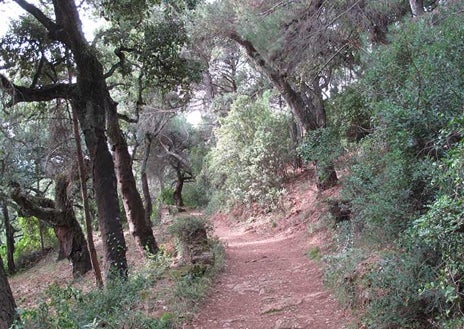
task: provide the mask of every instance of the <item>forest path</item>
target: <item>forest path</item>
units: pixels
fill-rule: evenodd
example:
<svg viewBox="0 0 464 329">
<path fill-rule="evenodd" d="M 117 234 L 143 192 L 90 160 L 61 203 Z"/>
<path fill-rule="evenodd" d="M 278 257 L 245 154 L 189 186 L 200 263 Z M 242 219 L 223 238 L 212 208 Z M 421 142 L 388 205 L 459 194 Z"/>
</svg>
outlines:
<svg viewBox="0 0 464 329">
<path fill-rule="evenodd" d="M 190 329 L 217 329 L 221 328 L 278 329 L 304 328 L 313 329 L 339 329 L 346 328 L 350 321 L 348 317 L 323 285 L 323 277 L 321 264 L 310 259 L 306 254 L 310 248 L 323 248 L 327 235 L 319 230 L 308 237 L 307 229 L 308 221 L 318 221 L 320 213 L 311 209 L 317 206 L 316 191 L 311 188 L 303 193 L 297 192 L 290 200 L 292 207 L 291 213 L 286 217 L 276 221 L 277 227 L 271 228 L 267 223 L 267 229 L 263 229 L 263 224 L 243 224 L 233 223 L 224 216 L 217 216 L 213 221 L 215 233 L 226 247 L 226 261 L 225 270 L 220 275 L 205 303 L 190 324 L 183 327 Z M 300 190 L 296 184 L 293 188 Z"/>
</svg>

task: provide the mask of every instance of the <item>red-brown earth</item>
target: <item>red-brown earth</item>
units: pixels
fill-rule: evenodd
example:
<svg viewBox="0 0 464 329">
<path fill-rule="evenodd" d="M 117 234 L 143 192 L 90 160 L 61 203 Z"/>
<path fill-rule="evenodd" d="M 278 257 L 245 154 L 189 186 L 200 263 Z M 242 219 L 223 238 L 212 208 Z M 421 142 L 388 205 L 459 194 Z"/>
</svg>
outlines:
<svg viewBox="0 0 464 329">
<path fill-rule="evenodd" d="M 309 254 L 325 253 L 329 250 L 330 239 L 323 223 L 324 207 L 321 201 L 337 193 L 336 189 L 319 194 L 312 179 L 308 180 L 309 172 L 298 174 L 288 185 L 283 207 L 288 212 L 269 216 L 261 216 L 257 219 L 246 218 L 246 214 L 240 214 L 241 221 L 235 221 L 226 216 L 217 215 L 213 217 L 214 231 L 226 247 L 226 263 L 224 272 L 220 275 L 209 296 L 192 323 L 183 327 L 190 329 L 216 329 L 221 328 L 248 329 L 291 329 L 295 328 L 316 329 L 335 329 L 348 328 L 351 321 L 348 311 L 343 310 L 323 284 L 323 264 L 319 261 L 310 259 Z"/>
<path fill-rule="evenodd" d="M 225 245 L 226 256 L 224 271 L 220 274 L 191 321 L 182 327 L 186 329 L 219 329 L 223 328 L 276 329 L 298 328 L 313 329 L 333 329 L 352 328 L 349 312 L 336 302 L 333 296 L 323 285 L 323 263 L 317 260 L 312 260 L 308 254 L 323 255 L 330 252 L 331 242 L 330 235 L 324 224 L 325 209 L 324 200 L 337 194 L 337 188 L 321 193 L 317 192 L 310 170 L 294 175 L 286 186 L 286 192 L 279 210 L 269 214 L 260 214 L 242 209 L 236 210 L 230 215 L 215 214 L 211 219 L 214 229 L 214 233 Z M 51 284 L 58 284 L 64 286 L 70 283 L 86 291 L 95 287 L 91 271 L 82 279 L 72 280 L 72 266 L 66 261 L 54 262 L 56 255 L 52 253 L 32 268 L 8 279 L 19 307 L 25 308 L 35 305 L 39 302 L 44 290 Z M 127 255 L 129 265 L 133 268 L 142 267 L 144 261 L 138 252 L 130 235 L 126 233 L 129 250 Z M 158 314 L 167 307 L 158 301 L 147 307 L 141 307 L 151 314 Z M 101 247 L 97 240 L 97 249 L 101 256 Z M 159 290 L 155 286 L 153 291 Z"/>
</svg>

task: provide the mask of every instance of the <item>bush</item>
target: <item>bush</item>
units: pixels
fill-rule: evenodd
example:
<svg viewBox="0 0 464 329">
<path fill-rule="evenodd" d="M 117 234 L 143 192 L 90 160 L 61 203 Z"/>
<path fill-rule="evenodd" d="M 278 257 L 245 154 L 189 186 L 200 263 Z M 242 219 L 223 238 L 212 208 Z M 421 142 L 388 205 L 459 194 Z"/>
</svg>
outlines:
<svg viewBox="0 0 464 329">
<path fill-rule="evenodd" d="M 363 87 L 358 83 L 354 83 L 345 87 L 344 87 L 342 91 L 333 93 L 326 103 L 326 107 L 329 118 L 329 126 L 338 128 L 341 139 L 345 139 L 349 142 L 357 142 L 367 135 L 372 130 L 371 121 L 371 114 L 370 110 L 367 106 L 366 98 L 363 95 Z"/>
<path fill-rule="evenodd" d="M 361 307 L 360 299 L 357 293 L 357 286 L 360 282 L 352 280 L 353 274 L 355 274 L 357 270 L 358 264 L 367 258 L 366 253 L 361 249 L 347 248 L 335 255 L 324 257 L 324 260 L 327 265 L 325 269 L 324 281 L 333 291 L 340 302 L 353 308 L 357 308 Z"/>
<path fill-rule="evenodd" d="M 138 304 L 144 295 L 144 291 L 148 289 L 149 279 L 142 277 L 137 277 L 127 282 L 113 282 L 103 290 L 97 290 L 86 293 L 72 287 L 60 287 L 56 285 L 51 285 L 46 292 L 46 300 L 34 309 L 20 312 L 21 320 L 14 324 L 12 328 L 17 329 L 27 328 L 48 329 L 81 328 L 98 328 L 102 327 L 123 328 L 136 328 L 165 329 L 174 328 L 174 324 L 170 316 L 163 316 L 158 319 L 152 318 L 134 310 L 134 306 Z"/>
<path fill-rule="evenodd" d="M 352 166 L 350 174 L 345 180 L 342 192 L 343 199 L 350 200 L 354 234 L 358 241 L 367 241 L 371 243 L 389 244 L 394 241 L 403 230 L 410 224 L 416 213 L 417 207 L 415 202 L 417 195 L 413 192 L 411 187 L 415 184 L 418 163 L 410 158 L 409 154 L 401 150 L 388 150 L 383 141 L 372 136 L 364 139 L 362 145 Z M 384 154 L 380 153 L 383 148 Z"/>
<path fill-rule="evenodd" d="M 333 127 L 323 128 L 313 131 L 308 131 L 297 149 L 298 154 L 307 162 L 317 162 L 319 166 L 326 167 L 332 165 L 334 162 L 344 151 L 341 145 L 339 133 L 337 129 Z"/>
<path fill-rule="evenodd" d="M 464 97 L 464 68 L 461 63 L 464 49 L 464 27 L 462 23 L 462 9 L 441 7 L 439 14 L 409 23 L 401 23 L 391 28 L 395 32 L 389 45 L 373 51 L 365 63 L 365 75 L 358 83 L 361 90 L 365 90 L 363 97 L 371 117 L 374 132 L 361 140 L 350 173 L 344 180 L 342 198 L 350 201 L 352 214 L 350 225 L 341 225 L 345 230 L 340 253 L 328 259 L 328 280 L 355 304 L 360 302 L 356 299 L 361 290 L 368 296 L 364 321 L 368 328 L 462 328 L 463 321 L 464 273 L 464 214 L 462 210 L 464 202 L 464 148 L 461 141 L 463 134 L 462 105 Z M 367 259 L 372 266 L 369 271 L 361 271 Z M 343 102 L 343 97 L 350 95 L 341 93 L 337 102 Z M 350 271 L 363 274 L 354 277 Z"/>
<path fill-rule="evenodd" d="M 21 230 L 22 234 L 21 238 L 15 242 L 15 251 L 14 255 L 16 264 L 20 266 L 26 262 L 22 262 L 21 260 L 38 251 L 40 251 L 41 247 L 39 228 L 39 223 L 37 219 L 33 217 L 29 218 L 22 217 L 18 217 L 18 223 Z M 48 248 L 57 246 L 57 240 L 53 228 L 43 224 L 43 231 L 44 247 Z"/>
<path fill-rule="evenodd" d="M 370 299 L 364 321 L 368 326 L 368 328 L 384 329 L 397 328 L 416 328 L 420 329 L 433 328 L 432 323 L 434 319 L 434 315 L 430 308 L 433 304 L 433 297 L 421 291 L 422 283 L 430 279 L 433 275 L 433 269 L 421 253 L 410 253 L 404 254 L 399 251 L 394 251 L 385 253 L 378 261 L 376 268 L 368 274 L 369 278 L 370 286 L 368 287 Z"/>
<path fill-rule="evenodd" d="M 174 189 L 165 187 L 166 188 L 162 188 L 160 192 L 159 197 L 162 203 L 166 205 L 175 205 L 175 201 L 173 196 L 174 192 Z"/>
<path fill-rule="evenodd" d="M 244 96 L 238 98 L 232 105 L 232 109 L 226 118 L 221 122 L 221 126 L 216 130 L 217 144 L 208 155 L 208 167 L 205 171 L 210 177 L 212 186 L 227 196 L 225 206 L 231 206 L 237 204 L 249 205 L 255 202 L 270 209 L 276 206 L 282 192 L 281 179 L 287 166 L 292 160 L 294 156 L 289 130 L 289 119 L 285 114 L 270 110 L 268 94 L 261 99 L 256 101 Z"/>
<path fill-rule="evenodd" d="M 182 194 L 184 203 L 187 207 L 198 208 L 207 206 L 209 200 L 209 192 L 206 187 L 196 182 L 193 183 L 189 183 L 184 186 Z"/>
<path fill-rule="evenodd" d="M 184 217 L 177 217 L 172 225 L 168 228 L 168 232 L 174 236 L 184 241 L 191 241 L 199 234 L 206 233 L 211 230 L 211 227 L 204 218 L 193 216 L 188 216 Z"/>
</svg>

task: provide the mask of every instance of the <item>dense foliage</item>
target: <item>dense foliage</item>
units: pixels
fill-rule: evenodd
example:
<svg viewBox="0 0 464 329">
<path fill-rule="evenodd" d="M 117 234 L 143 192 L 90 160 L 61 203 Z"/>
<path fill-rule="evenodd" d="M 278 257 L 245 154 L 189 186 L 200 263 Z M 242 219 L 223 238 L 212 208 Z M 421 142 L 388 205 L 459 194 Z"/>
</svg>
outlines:
<svg viewBox="0 0 464 329">
<path fill-rule="evenodd" d="M 351 223 L 339 225 L 341 252 L 329 259 L 329 282 L 339 286 L 345 298 L 358 307 L 364 303 L 367 308 L 365 322 L 369 328 L 461 328 L 463 323 L 462 310 L 462 272 L 464 268 L 462 242 L 462 141 L 463 68 L 461 56 L 464 50 L 464 30 L 461 23 L 462 19 L 457 8 L 451 7 L 434 17 L 430 16 L 419 21 L 399 23 L 391 33 L 391 44 L 377 49 L 365 57 L 365 74 L 359 83 L 358 91 L 370 112 L 374 132 L 363 138 L 357 147 L 349 175 L 345 180 L 342 196 L 351 203 Z M 352 99 L 352 90 L 347 91 L 348 100 Z"/>
<path fill-rule="evenodd" d="M 216 197 L 229 206 L 238 204 L 249 205 L 255 202 L 270 209 L 276 205 L 282 191 L 282 179 L 287 165 L 291 162 L 293 153 L 289 131 L 289 118 L 283 113 L 279 113 L 269 107 L 269 94 L 260 99 L 255 101 L 245 96 L 238 97 L 233 104 L 230 112 L 227 117 L 222 120 L 221 125 L 216 132 L 217 143 L 208 156 L 208 171 L 211 177 L 213 186 L 218 190 Z"/>
<path fill-rule="evenodd" d="M 51 228 L 38 229 L 36 222 L 25 218 L 9 194 L 11 183 L 19 183 L 28 195 L 39 197 L 52 195 L 54 177 L 65 172 L 77 177 L 74 138 L 71 133 L 72 109 L 77 110 L 89 160 L 93 163 L 93 175 L 109 175 L 100 182 L 113 182 L 105 188 L 95 182 L 90 198 L 93 214 L 111 204 L 113 215 L 105 209 L 96 217 L 119 225 L 120 201 L 145 224 L 151 236 L 150 216 L 168 204 L 171 212 L 209 205 L 210 210 L 238 207 L 269 211 L 276 208 L 284 191 L 282 184 L 289 168 L 315 163 L 318 187 L 331 188 L 343 176 L 339 201 L 349 208 L 349 220 L 335 221 L 337 251 L 327 258 L 327 282 L 336 289 L 342 301 L 360 312 L 363 327 L 379 329 L 408 328 L 458 329 L 464 327 L 464 141 L 464 67 L 462 59 L 464 52 L 463 6 L 460 1 L 381 0 L 311 1 L 231 1 L 154 0 L 122 1 L 93 0 L 80 3 L 66 0 L 36 2 L 43 16 L 55 17 L 56 21 L 26 15 L 11 23 L 10 32 L 0 40 L 0 97 L 0 205 L 2 212 L 0 255 L 14 273 L 13 261 L 42 247 L 40 242 L 55 243 Z M 69 288 L 50 287 L 44 303 L 23 313 L 17 329 L 40 323 L 43 328 L 115 326 L 158 328 L 170 328 L 173 324 L 170 313 L 152 320 L 132 311 L 137 301 L 144 301 L 147 288 L 158 278 L 137 276 L 126 282 L 115 282 L 105 290 L 86 293 Z M 91 43 L 81 38 L 80 28 L 54 10 L 64 4 L 106 22 Z M 199 298 L 204 292 L 196 287 L 209 283 L 209 278 L 190 275 L 181 275 L 174 292 L 181 301 Z M 182 219 L 170 228 L 179 239 L 205 225 L 201 219 Z M 203 114 L 199 125 L 192 125 L 181 112 L 192 110 Z M 121 199 L 116 196 L 116 178 L 111 171 L 124 169 L 117 182 L 131 182 L 120 189 Z M 70 202 L 78 206 L 82 201 L 70 183 Z M 124 236 L 119 243 L 106 251 L 124 250 Z M 124 254 L 119 261 L 109 259 L 126 271 Z M 62 32 L 60 23 L 74 33 L 74 39 Z M 318 184 L 334 174 L 331 184 Z M 112 198 L 99 204 L 98 197 Z M 160 271 L 168 265 L 156 263 Z M 144 204 L 138 193 L 141 184 Z M 151 198 L 159 200 L 153 208 Z M 88 80 L 80 80 L 86 71 Z"/>
</svg>

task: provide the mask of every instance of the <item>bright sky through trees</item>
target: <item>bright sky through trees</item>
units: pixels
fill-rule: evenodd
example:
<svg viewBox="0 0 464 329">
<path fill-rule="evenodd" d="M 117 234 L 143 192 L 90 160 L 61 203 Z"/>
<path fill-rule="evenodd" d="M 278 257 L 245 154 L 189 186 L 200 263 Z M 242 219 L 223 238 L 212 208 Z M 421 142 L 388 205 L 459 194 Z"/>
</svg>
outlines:
<svg viewBox="0 0 464 329">
<path fill-rule="evenodd" d="M 20 6 L 15 3 L 9 1 L 0 4 L 0 17 L 3 17 L 0 21 L 0 36 L 3 36 L 7 31 L 11 21 L 18 18 L 21 15 L 25 14 L 25 12 Z M 83 29 L 86 37 L 89 40 L 93 38 L 94 32 L 99 25 L 104 24 L 104 21 L 102 20 L 97 21 L 95 18 L 88 16 L 81 12 L 81 17 Z M 31 3 L 36 3 L 36 1 L 32 0 Z"/>
</svg>

